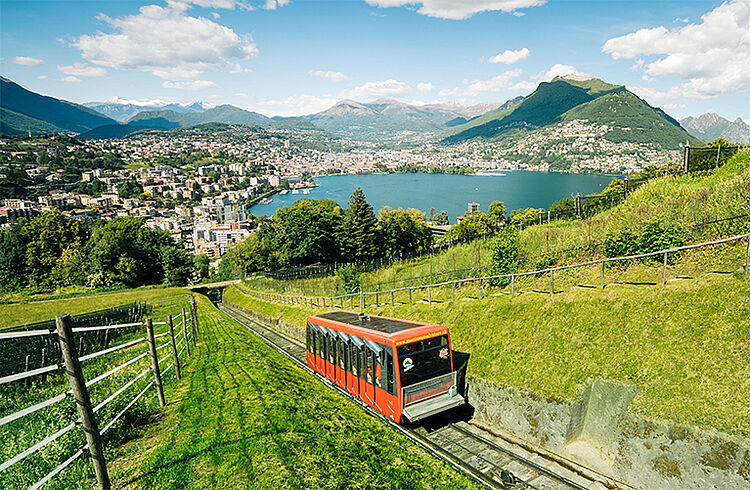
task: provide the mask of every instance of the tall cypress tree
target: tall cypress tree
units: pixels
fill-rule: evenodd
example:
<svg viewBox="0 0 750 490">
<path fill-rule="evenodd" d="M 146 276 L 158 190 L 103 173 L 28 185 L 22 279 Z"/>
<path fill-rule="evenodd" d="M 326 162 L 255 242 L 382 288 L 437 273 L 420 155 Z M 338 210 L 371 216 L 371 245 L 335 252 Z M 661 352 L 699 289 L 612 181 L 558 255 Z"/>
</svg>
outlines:
<svg viewBox="0 0 750 490">
<path fill-rule="evenodd" d="M 359 186 L 351 196 L 348 205 L 345 217 L 345 229 L 344 246 L 346 255 L 350 258 L 360 260 L 372 258 L 377 255 L 377 221 L 374 214 L 373 209 L 366 200 L 365 195 Z"/>
</svg>

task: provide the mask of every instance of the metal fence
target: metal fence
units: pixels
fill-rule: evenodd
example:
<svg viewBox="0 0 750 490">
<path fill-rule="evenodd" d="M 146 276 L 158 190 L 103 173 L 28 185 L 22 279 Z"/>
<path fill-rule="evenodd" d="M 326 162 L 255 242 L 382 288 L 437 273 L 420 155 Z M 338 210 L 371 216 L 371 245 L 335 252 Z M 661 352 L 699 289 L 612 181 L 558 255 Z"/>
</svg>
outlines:
<svg viewBox="0 0 750 490">
<path fill-rule="evenodd" d="M 0 342 L 0 376 L 27 370 L 32 366 L 45 366 L 49 360 L 60 358 L 60 347 L 58 342 L 50 336 L 25 336 Z M 135 302 L 118 306 L 86 313 L 69 317 L 74 328 L 79 328 L 111 324 L 135 324 L 142 316 L 151 312 L 151 305 L 141 302 Z M 133 327 L 126 329 L 105 329 L 82 331 L 78 338 L 79 355 L 83 355 L 107 344 L 138 327 Z M 55 320 L 43 321 L 6 328 L 1 331 L 0 336 L 7 333 L 44 330 L 50 332 L 54 332 L 56 328 Z"/>
<path fill-rule="evenodd" d="M 699 147 L 694 147 L 686 146 L 684 151 L 683 162 L 683 171 L 690 172 L 714 170 L 722 166 L 733 156 L 746 147 L 740 146 L 722 146 Z"/>
<path fill-rule="evenodd" d="M 455 300 L 455 289 L 468 284 L 479 284 L 480 300 L 483 296 L 484 286 L 502 280 L 509 281 L 510 295 L 516 295 L 516 279 L 529 276 L 541 276 L 548 274 L 550 282 L 550 294 L 556 293 L 554 282 L 555 272 L 591 266 L 600 266 L 600 287 L 605 288 L 605 265 L 613 263 L 663 256 L 663 265 L 660 283 L 665 284 L 666 279 L 669 255 L 689 250 L 713 246 L 740 240 L 747 240 L 747 247 L 744 264 L 744 274 L 747 275 L 750 264 L 750 232 L 726 238 L 642 254 L 607 258 L 556 267 L 550 267 L 529 271 L 458 279 L 429 284 L 373 291 L 361 291 L 357 293 L 334 296 L 314 296 L 286 295 L 247 289 L 238 286 L 243 292 L 261 299 L 282 303 L 307 305 L 313 307 L 336 307 L 345 308 L 347 303 L 354 308 L 354 300 L 358 297 L 360 312 L 367 304 L 368 298 L 374 297 L 376 304 L 380 304 L 381 294 L 387 302 L 389 295 L 391 305 L 395 304 L 394 294 L 408 291 L 409 303 L 413 304 L 413 292 L 422 290 L 426 291 L 428 304 L 433 303 L 431 294 L 436 288 L 447 287 L 451 288 L 451 300 Z"/>
<path fill-rule="evenodd" d="M 0 387 L 4 390 L 14 388 L 16 396 L 22 396 L 31 379 L 41 377 L 51 373 L 64 373 L 71 389 L 0 417 L 0 428 L 67 400 L 77 410 L 79 418 L 68 421 L 62 420 L 46 431 L 51 434 L 0 463 L 0 479 L 7 470 L 68 434 L 75 432 L 80 425 L 86 438 L 86 444 L 60 462 L 29 488 L 36 489 L 46 484 L 86 452 L 91 456 L 99 488 L 110 488 L 110 483 L 102 449 L 102 436 L 136 404 L 152 387 L 156 387 L 159 404 L 165 406 L 163 376 L 173 368 L 177 378 L 181 379 L 181 366 L 185 361 L 184 351 L 190 356 L 190 342 L 195 346 L 198 334 L 197 308 L 194 299 L 186 314 L 185 307 L 180 313 L 168 315 L 166 321 L 155 322 L 149 317 L 142 321 L 110 325 L 105 324 L 74 328 L 72 316 L 57 315 L 54 329 L 27 329 L 0 333 L 0 344 L 9 341 L 31 341 L 37 338 L 47 338 L 59 344 L 60 359 L 52 364 L 0 377 Z M 82 355 L 79 346 L 85 335 L 102 332 L 126 331 L 133 332 L 121 343 Z M 118 373 L 122 376 L 127 368 L 133 375 L 128 381 L 115 389 L 96 405 L 92 404 L 90 388 Z M 99 366 L 107 371 L 89 379 L 84 376 L 83 366 L 95 358 L 105 359 L 117 352 L 134 354 L 129 359 L 115 365 L 99 362 Z M 134 393 L 140 386 L 133 387 L 139 381 L 151 373 L 154 378 L 129 399 L 123 399 L 123 393 Z M 69 445 L 55 451 L 60 453 L 72 449 Z M 105 421 L 102 417 L 115 412 L 114 416 Z M 151 364 L 144 368 L 142 360 Z M 171 364 L 161 368 L 171 359 Z"/>
</svg>

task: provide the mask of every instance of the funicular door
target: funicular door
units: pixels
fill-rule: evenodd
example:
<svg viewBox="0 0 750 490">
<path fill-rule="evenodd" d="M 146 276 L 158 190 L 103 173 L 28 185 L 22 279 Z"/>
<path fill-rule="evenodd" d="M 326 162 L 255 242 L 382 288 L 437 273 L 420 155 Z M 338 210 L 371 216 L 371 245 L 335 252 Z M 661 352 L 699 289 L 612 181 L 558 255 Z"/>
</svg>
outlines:
<svg viewBox="0 0 750 490">
<path fill-rule="evenodd" d="M 374 385 L 375 379 L 375 356 L 372 349 L 366 343 L 361 350 L 361 360 L 362 370 L 364 377 L 362 385 L 362 398 L 364 401 L 372 406 L 376 406 Z"/>
<path fill-rule="evenodd" d="M 316 346 L 317 350 L 316 355 L 316 369 L 321 375 L 325 375 L 326 371 L 325 367 L 326 351 L 326 344 L 325 340 L 326 336 L 323 330 L 316 331 Z"/>
<path fill-rule="evenodd" d="M 348 377 L 347 388 L 348 392 L 355 396 L 359 397 L 359 389 L 361 373 L 359 363 L 359 349 L 358 345 L 361 345 L 361 341 L 357 342 L 359 340 L 355 337 L 350 337 L 350 342 L 348 346 L 349 354 L 348 353 L 349 369 L 350 374 Z"/>
<path fill-rule="evenodd" d="M 344 339 L 346 334 L 339 332 L 338 338 L 335 339 L 336 353 L 336 367 L 335 371 L 336 375 L 335 381 L 338 386 L 345 389 L 346 387 L 346 361 L 345 356 L 347 343 Z"/>
<path fill-rule="evenodd" d="M 326 339 L 326 343 L 328 351 L 328 356 L 326 360 L 326 377 L 332 381 L 335 381 L 336 351 L 336 335 L 334 331 L 329 331 L 330 335 Z"/>
</svg>

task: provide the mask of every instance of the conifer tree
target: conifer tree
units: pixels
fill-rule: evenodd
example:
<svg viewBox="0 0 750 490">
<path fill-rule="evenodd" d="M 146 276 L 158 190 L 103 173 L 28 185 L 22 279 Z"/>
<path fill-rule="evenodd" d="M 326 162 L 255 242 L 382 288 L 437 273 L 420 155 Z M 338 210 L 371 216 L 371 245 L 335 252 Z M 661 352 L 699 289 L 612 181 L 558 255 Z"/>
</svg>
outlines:
<svg viewBox="0 0 750 490">
<path fill-rule="evenodd" d="M 348 205 L 345 217 L 345 236 L 343 241 L 345 254 L 351 259 L 361 260 L 373 258 L 378 255 L 377 244 L 377 222 L 372 208 L 366 200 L 364 192 L 358 187 L 351 196 Z"/>
</svg>

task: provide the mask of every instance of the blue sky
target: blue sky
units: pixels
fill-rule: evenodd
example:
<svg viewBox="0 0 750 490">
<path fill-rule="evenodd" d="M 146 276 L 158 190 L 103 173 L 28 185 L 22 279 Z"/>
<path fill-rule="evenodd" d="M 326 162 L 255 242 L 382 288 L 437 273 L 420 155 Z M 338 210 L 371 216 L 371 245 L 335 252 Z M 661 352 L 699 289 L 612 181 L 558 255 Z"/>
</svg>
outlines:
<svg viewBox="0 0 750 490">
<path fill-rule="evenodd" d="M 123 100 L 228 103 L 270 115 L 296 115 L 319 111 L 346 97 L 365 102 L 383 96 L 416 103 L 457 102 L 468 104 L 504 100 L 532 92 L 537 83 L 571 71 L 624 85 L 677 118 L 712 111 L 730 119 L 750 118 L 750 0 L 712 1 L 538 0 L 354 0 L 339 1 L 280 0 L 4 1 L 0 4 L 0 53 L 2 75 L 31 90 L 76 102 Z"/>
</svg>

